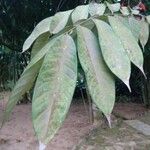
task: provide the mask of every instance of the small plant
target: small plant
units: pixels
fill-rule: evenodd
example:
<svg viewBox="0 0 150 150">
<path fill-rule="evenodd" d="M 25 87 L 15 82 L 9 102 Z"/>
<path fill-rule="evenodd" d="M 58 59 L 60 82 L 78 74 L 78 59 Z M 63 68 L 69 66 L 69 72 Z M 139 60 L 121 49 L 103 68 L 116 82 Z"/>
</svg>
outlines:
<svg viewBox="0 0 150 150">
<path fill-rule="evenodd" d="M 117 77 L 125 83 L 130 90 L 129 82 L 131 71 L 131 62 L 141 70 L 144 75 L 143 66 L 143 57 L 142 50 L 147 42 L 149 35 L 149 30 L 150 16 L 143 16 L 136 11 L 124 6 L 121 8 L 119 3 L 115 4 L 100 4 L 91 2 L 91 4 L 79 6 L 72 10 L 60 12 L 53 16 L 42 20 L 35 28 L 23 45 L 23 52 L 30 48 L 32 45 L 31 60 L 13 90 L 7 105 L 4 118 L 4 122 L 8 117 L 16 104 L 21 97 L 35 85 L 32 101 L 32 117 L 34 128 L 40 144 L 40 150 L 45 149 L 46 144 L 54 137 L 64 120 L 68 111 L 76 85 L 77 75 L 77 64 L 80 62 L 86 78 L 88 89 L 93 101 L 106 117 L 111 126 L 111 121 L 110 117 L 115 101 L 115 77 Z M 139 47 L 138 40 L 142 48 Z M 141 19 L 136 19 L 136 16 Z"/>
</svg>

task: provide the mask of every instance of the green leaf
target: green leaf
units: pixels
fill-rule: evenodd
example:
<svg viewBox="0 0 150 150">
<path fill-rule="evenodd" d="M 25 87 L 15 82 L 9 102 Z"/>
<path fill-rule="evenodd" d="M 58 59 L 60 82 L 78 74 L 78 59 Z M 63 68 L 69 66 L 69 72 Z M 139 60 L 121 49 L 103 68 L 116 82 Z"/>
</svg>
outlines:
<svg viewBox="0 0 150 150">
<path fill-rule="evenodd" d="M 130 13 L 128 7 L 121 7 L 121 9 L 120 10 L 123 15 L 123 16 L 127 16 L 131 14 Z"/>
<path fill-rule="evenodd" d="M 89 18 L 88 17 L 88 15 L 89 5 L 82 5 L 77 7 L 76 7 L 72 14 L 72 22 L 75 23 L 80 20 L 85 19 Z"/>
<path fill-rule="evenodd" d="M 114 12 L 118 12 L 120 9 L 120 3 L 111 4 L 107 2 L 106 1 L 107 6 L 112 13 L 113 15 Z"/>
<path fill-rule="evenodd" d="M 45 33 L 44 33 L 38 37 L 33 45 L 31 53 L 31 60 L 48 42 L 49 40 L 50 34 L 51 33 L 47 32 Z"/>
<path fill-rule="evenodd" d="M 146 19 L 149 24 L 150 24 L 150 15 L 146 16 Z"/>
<path fill-rule="evenodd" d="M 81 65 L 85 73 L 86 79 L 90 94 L 94 102 L 98 107 L 105 115 L 108 118 L 106 119 L 110 118 L 108 117 L 111 113 L 114 105 L 115 99 L 115 81 L 107 67 L 104 62 L 102 57 L 100 48 L 98 44 L 98 41 L 92 32 L 88 29 L 84 27 L 80 27 L 80 25 L 77 29 L 77 38 L 78 54 Z"/>
<path fill-rule="evenodd" d="M 115 33 L 117 34 L 121 41 L 124 47 L 124 48 L 126 51 L 131 62 L 139 68 L 143 73 L 144 75 L 143 66 L 143 56 L 142 51 L 133 35 L 131 31 L 122 23 L 117 19 L 119 18 L 109 16 L 108 18 L 109 18 L 110 25 L 111 25 Z"/>
<path fill-rule="evenodd" d="M 51 49 L 46 55 L 44 59 L 44 61 L 37 79 L 34 91 L 32 105 L 32 116 L 34 127 L 36 134 L 37 135 L 41 146 L 42 144 L 41 143 L 46 144 L 52 139 L 62 124 L 65 118 L 67 113 L 70 106 L 76 83 L 77 75 L 77 63 L 76 48 L 73 40 L 69 35 L 65 35 L 60 37 L 59 38 L 51 48 Z"/>
<path fill-rule="evenodd" d="M 130 61 L 122 44 L 120 40 L 115 34 L 110 26 L 106 22 L 95 19 L 94 20 L 94 21 L 96 25 L 98 33 L 100 47 L 101 47 L 102 54 L 107 65 L 112 72 L 126 84 L 130 91 L 129 81 L 131 70 L 131 66 Z"/>
<path fill-rule="evenodd" d="M 129 18 L 129 26 L 137 42 L 138 42 L 139 38 L 142 25 L 141 21 L 142 23 L 142 21 L 136 19 L 136 18 L 132 16 L 130 17 Z"/>
<path fill-rule="evenodd" d="M 55 34 L 59 32 L 64 29 L 68 22 L 70 15 L 72 12 L 72 10 L 70 10 L 68 11 L 60 12 L 55 15 L 52 20 L 50 26 L 50 33 Z"/>
<path fill-rule="evenodd" d="M 59 37 L 57 37 L 53 39 L 48 42 L 36 55 L 32 58 L 30 62 L 26 68 L 27 69 L 29 69 L 31 67 L 44 57 L 46 53 L 50 50 L 51 50 L 51 48 L 55 42 L 58 38 Z"/>
<path fill-rule="evenodd" d="M 142 21 L 141 20 L 137 20 L 134 16 L 124 17 L 117 15 L 119 16 L 116 16 L 119 20 L 120 21 L 130 30 L 131 30 L 131 31 L 137 42 L 139 41 L 139 39 L 142 23 L 141 24 Z"/>
<path fill-rule="evenodd" d="M 24 43 L 23 48 L 23 52 L 30 48 L 30 47 L 37 38 L 38 36 L 44 33 L 49 31 L 50 21 L 51 23 L 52 17 L 49 17 L 45 19 L 40 22 L 39 22 L 30 35 L 26 40 Z"/>
<path fill-rule="evenodd" d="M 140 42 L 143 48 L 144 51 L 144 48 L 148 41 L 149 37 L 149 24 L 144 20 L 142 20 L 141 27 L 141 29 L 139 37 Z"/>
<path fill-rule="evenodd" d="M 104 14 L 106 7 L 106 5 L 104 4 L 100 4 L 93 2 L 92 1 L 89 5 L 89 12 L 91 16 L 95 16 L 96 15 L 100 16 Z"/>
<path fill-rule="evenodd" d="M 18 81 L 15 86 L 8 101 L 5 112 L 4 113 L 3 123 L 7 120 L 11 113 L 13 109 L 17 103 L 27 91 L 29 91 L 33 86 L 35 81 L 40 68 L 43 60 L 40 60 L 29 69 L 25 69 L 23 73 Z"/>
</svg>

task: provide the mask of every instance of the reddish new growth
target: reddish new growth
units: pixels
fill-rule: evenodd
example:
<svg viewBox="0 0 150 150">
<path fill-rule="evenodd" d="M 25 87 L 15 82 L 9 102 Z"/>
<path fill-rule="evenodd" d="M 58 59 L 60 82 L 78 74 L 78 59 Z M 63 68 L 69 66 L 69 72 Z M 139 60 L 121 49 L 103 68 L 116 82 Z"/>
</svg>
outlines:
<svg viewBox="0 0 150 150">
<path fill-rule="evenodd" d="M 145 5 L 141 0 L 137 5 L 132 8 L 138 10 L 141 12 L 145 12 L 147 10 Z M 121 3 L 122 8 L 124 6 L 128 6 L 128 2 L 126 0 L 122 0 Z"/>
</svg>

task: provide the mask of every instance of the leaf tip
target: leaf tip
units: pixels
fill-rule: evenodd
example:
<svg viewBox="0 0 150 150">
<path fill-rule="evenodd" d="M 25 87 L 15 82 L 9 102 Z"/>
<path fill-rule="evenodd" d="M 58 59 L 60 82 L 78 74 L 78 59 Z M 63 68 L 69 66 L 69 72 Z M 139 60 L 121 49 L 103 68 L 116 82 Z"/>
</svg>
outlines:
<svg viewBox="0 0 150 150">
<path fill-rule="evenodd" d="M 146 80 L 147 78 L 147 77 L 144 71 L 143 67 L 138 68 L 140 69 L 143 74 L 145 78 Z"/>
<path fill-rule="evenodd" d="M 107 115 L 105 115 L 108 122 L 109 127 L 112 128 L 111 119 L 111 114 Z"/>
<path fill-rule="evenodd" d="M 131 92 L 131 88 L 129 84 L 129 80 L 125 81 L 124 82 L 127 87 L 129 91 L 130 92 Z"/>
<path fill-rule="evenodd" d="M 47 145 L 43 144 L 40 140 L 39 143 L 39 150 L 45 150 L 46 146 Z"/>
</svg>

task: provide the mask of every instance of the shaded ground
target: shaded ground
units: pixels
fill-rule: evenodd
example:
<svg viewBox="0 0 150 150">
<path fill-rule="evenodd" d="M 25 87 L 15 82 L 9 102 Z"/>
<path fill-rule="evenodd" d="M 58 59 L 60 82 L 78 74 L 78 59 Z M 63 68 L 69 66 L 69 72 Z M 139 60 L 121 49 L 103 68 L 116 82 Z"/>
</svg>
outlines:
<svg viewBox="0 0 150 150">
<path fill-rule="evenodd" d="M 125 123 L 118 123 L 118 125 L 111 129 L 106 127 L 103 127 L 101 126 L 95 129 L 88 135 L 82 140 L 81 140 L 77 146 L 75 146 L 74 150 L 150 150 L 150 136 L 146 136 L 142 134 L 136 130 L 129 126 Z M 150 116 L 149 118 L 150 115 L 148 115 L 148 120 L 147 121 L 150 125 L 149 119 L 150 122 Z M 143 119 L 146 120 L 145 118 Z"/>
<path fill-rule="evenodd" d="M 120 103 L 115 106 L 113 113 L 119 117 L 119 118 L 114 117 L 113 122 L 113 124 L 115 124 L 112 129 L 109 128 L 105 125 L 101 125 L 90 132 L 90 134 L 86 135 L 85 138 L 80 141 L 77 146 L 74 147 L 74 150 L 150 150 L 150 136 L 145 135 L 128 125 L 125 123 L 127 122 L 122 119 L 128 120 L 137 119 L 147 124 L 148 125 L 150 125 L 150 111 L 140 104 L 126 103 Z"/>
<path fill-rule="evenodd" d="M 27 104 L 27 105 L 17 105 L 10 119 L 5 125 L 0 132 L 0 150 L 36 150 L 38 149 L 38 145 L 37 140 L 34 135 L 34 132 L 32 127 L 31 118 L 31 104 Z M 47 150 L 68 150 L 72 149 L 72 147 L 78 143 L 81 137 L 89 132 L 93 127 L 93 126 L 89 124 L 89 119 L 82 104 L 81 105 L 77 104 L 78 105 L 73 104 L 71 108 L 68 116 L 63 126 L 59 132 L 48 146 Z M 2 117 L 2 113 L 4 109 L 9 94 L 7 93 L 1 93 L 0 110 L 0 114 Z"/>
</svg>

